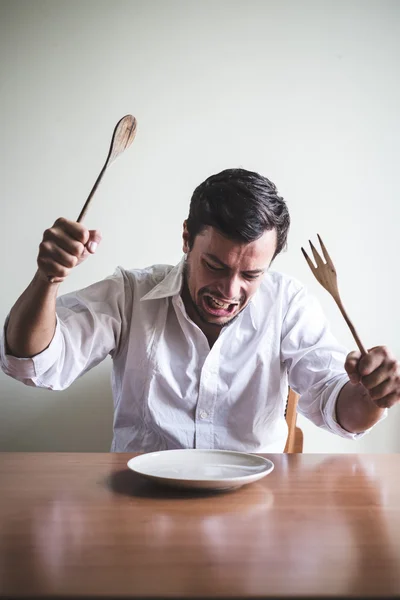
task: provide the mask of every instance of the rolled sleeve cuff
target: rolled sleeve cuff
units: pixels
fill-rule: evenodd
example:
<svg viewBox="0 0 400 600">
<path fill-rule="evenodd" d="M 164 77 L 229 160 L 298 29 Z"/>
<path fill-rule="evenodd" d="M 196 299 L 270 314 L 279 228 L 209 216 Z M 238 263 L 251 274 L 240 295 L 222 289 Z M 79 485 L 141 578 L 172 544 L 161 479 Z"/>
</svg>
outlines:
<svg viewBox="0 0 400 600">
<path fill-rule="evenodd" d="M 336 419 L 336 405 L 339 394 L 344 385 L 350 380 L 347 375 L 345 375 L 336 381 L 333 389 L 329 391 L 329 396 L 325 404 L 323 411 L 323 417 L 327 428 L 333 433 L 345 438 L 357 440 L 362 437 L 370 431 L 371 431 L 376 424 L 372 427 L 362 432 L 354 433 L 348 431 L 342 428 Z M 378 422 L 379 422 L 386 418 L 388 410 L 386 408 L 385 410 Z"/>
<path fill-rule="evenodd" d="M 52 365 L 56 362 L 62 351 L 62 337 L 59 320 L 57 315 L 55 333 L 51 342 L 47 348 L 40 353 L 30 358 L 22 358 L 16 357 L 7 353 L 6 342 L 6 331 L 9 317 L 7 317 L 0 340 L 0 360 L 3 371 L 8 375 L 19 380 L 31 379 L 32 380 L 38 379 L 43 374 L 50 369 Z"/>
</svg>

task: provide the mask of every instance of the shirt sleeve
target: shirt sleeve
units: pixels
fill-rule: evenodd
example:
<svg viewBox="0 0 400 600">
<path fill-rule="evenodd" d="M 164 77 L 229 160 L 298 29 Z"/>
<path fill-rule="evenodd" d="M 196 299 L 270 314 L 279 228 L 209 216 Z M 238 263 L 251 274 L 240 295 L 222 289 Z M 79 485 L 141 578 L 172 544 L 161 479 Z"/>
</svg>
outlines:
<svg viewBox="0 0 400 600">
<path fill-rule="evenodd" d="M 342 388 L 349 380 L 344 365 L 348 351 L 344 346 L 340 345 L 331 332 L 319 302 L 302 287 L 292 297 L 283 323 L 281 349 L 282 359 L 287 366 L 289 386 L 299 395 L 298 412 L 306 417 L 319 427 L 346 438 L 356 439 L 366 434 L 370 429 L 356 434 L 347 431 L 340 426 L 336 419 L 336 402 Z M 387 411 L 381 417 L 385 418 Z"/>
<path fill-rule="evenodd" d="M 27 385 L 56 390 L 64 390 L 76 379 L 98 364 L 109 354 L 113 356 L 119 349 L 123 341 L 131 308 L 132 290 L 123 269 L 118 269 L 114 275 L 77 292 L 67 294 L 58 298 L 56 307 L 57 319 L 55 333 L 50 345 L 39 354 L 30 358 L 18 358 L 7 353 L 5 337 L 8 319 L 6 321 L 0 341 L 0 360 L 2 369 L 5 373 Z"/>
</svg>

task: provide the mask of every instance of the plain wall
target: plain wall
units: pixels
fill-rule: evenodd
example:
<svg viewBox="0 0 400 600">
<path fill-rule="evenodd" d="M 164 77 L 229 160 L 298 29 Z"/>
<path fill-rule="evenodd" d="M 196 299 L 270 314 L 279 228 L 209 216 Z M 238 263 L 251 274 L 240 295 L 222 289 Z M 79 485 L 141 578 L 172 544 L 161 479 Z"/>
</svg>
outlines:
<svg viewBox="0 0 400 600">
<path fill-rule="evenodd" d="M 212 173 L 238 166 L 261 172 L 275 182 L 288 204 L 293 219 L 287 251 L 273 265 L 303 281 L 320 300 L 339 340 L 354 350 L 355 344 L 333 300 L 314 279 L 299 249 L 320 232 L 336 265 L 343 301 L 366 347 L 385 343 L 400 358 L 398 256 L 400 125 L 399 105 L 400 3 L 396 1 L 313 0 L 218 1 L 141 0 L 87 1 L 12 0 L 0 2 L 1 100 L 1 281 L 0 316 L 2 321 L 35 272 L 37 250 L 43 231 L 59 216 L 76 219 L 106 157 L 113 127 L 124 114 L 133 113 L 139 122 L 135 144 L 111 167 L 98 191 L 85 223 L 101 229 L 104 237 L 96 255 L 73 272 L 60 291 L 76 290 L 112 273 L 118 264 L 127 268 L 177 262 L 181 256 L 181 230 L 193 188 Z M 107 360 L 65 391 L 55 393 L 26 387 L 0 373 L 0 450 L 109 451 L 112 434 L 111 361 Z M 395 406 L 385 421 L 355 443 L 324 432 L 301 418 L 306 452 L 399 452 L 400 413 Z"/>
</svg>

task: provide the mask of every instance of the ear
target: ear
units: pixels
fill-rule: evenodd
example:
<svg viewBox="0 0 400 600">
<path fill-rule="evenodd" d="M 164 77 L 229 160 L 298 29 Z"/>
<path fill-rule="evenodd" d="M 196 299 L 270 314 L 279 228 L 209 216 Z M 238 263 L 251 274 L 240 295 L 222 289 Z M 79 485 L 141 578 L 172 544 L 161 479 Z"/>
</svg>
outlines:
<svg viewBox="0 0 400 600">
<path fill-rule="evenodd" d="M 190 250 L 189 245 L 189 234 L 187 228 L 187 222 L 186 219 L 183 223 L 183 231 L 182 235 L 183 243 L 183 251 L 185 254 L 189 253 Z"/>
</svg>

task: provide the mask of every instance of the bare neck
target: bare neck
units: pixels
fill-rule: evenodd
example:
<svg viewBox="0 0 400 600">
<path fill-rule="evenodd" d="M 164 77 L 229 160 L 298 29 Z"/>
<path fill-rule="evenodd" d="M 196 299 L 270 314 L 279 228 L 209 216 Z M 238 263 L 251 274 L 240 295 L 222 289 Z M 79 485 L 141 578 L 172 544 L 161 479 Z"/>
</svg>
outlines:
<svg viewBox="0 0 400 600">
<path fill-rule="evenodd" d="M 188 289 L 185 283 L 182 289 L 181 295 L 185 308 L 187 314 L 190 319 L 199 327 L 206 337 L 208 342 L 211 349 L 218 338 L 221 331 L 222 327 L 216 325 L 210 324 L 201 319 L 194 306 Z"/>
</svg>

